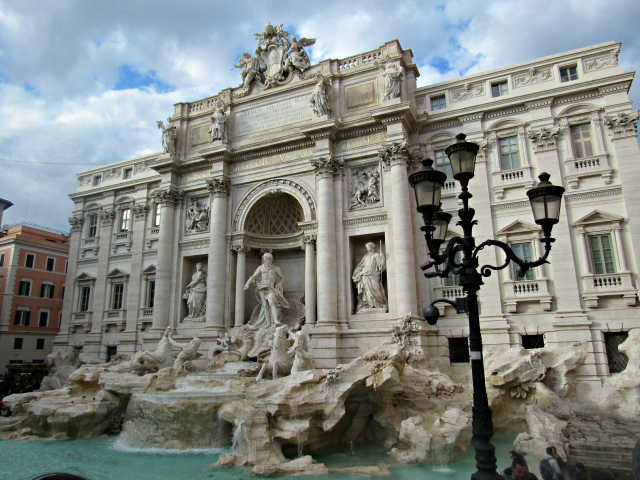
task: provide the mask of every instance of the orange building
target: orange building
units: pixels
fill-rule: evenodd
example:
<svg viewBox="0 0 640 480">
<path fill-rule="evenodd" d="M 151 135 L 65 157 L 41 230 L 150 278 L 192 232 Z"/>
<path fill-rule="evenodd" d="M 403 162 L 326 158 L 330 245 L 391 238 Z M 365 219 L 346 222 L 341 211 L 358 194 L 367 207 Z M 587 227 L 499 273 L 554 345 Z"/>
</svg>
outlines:
<svg viewBox="0 0 640 480">
<path fill-rule="evenodd" d="M 44 362 L 53 347 L 53 340 L 59 331 L 64 294 L 69 250 L 69 236 L 63 232 L 27 223 L 11 226 L 0 233 L 0 373 L 5 373 L 7 364 L 14 363 Z"/>
</svg>

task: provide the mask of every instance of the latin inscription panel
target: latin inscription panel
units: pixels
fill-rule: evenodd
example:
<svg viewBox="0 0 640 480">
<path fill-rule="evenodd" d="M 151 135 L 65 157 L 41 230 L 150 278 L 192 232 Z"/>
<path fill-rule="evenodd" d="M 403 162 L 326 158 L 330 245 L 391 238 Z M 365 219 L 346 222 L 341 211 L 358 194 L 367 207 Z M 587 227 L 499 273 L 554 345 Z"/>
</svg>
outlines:
<svg viewBox="0 0 640 480">
<path fill-rule="evenodd" d="M 235 117 L 234 131 L 236 136 L 240 136 L 255 133 L 272 128 L 310 120 L 313 118 L 313 112 L 309 101 L 310 95 L 302 96 L 247 110 L 237 113 Z"/>
</svg>

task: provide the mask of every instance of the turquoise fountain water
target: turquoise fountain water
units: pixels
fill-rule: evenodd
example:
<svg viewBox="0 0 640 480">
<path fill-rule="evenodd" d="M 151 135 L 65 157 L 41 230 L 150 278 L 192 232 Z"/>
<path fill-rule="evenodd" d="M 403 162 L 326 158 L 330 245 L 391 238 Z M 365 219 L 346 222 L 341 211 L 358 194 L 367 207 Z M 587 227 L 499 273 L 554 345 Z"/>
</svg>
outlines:
<svg viewBox="0 0 640 480">
<path fill-rule="evenodd" d="M 131 448 L 120 436 L 89 439 L 24 441 L 0 441 L 0 480 L 27 480 L 45 472 L 58 471 L 72 472 L 92 480 L 173 480 L 181 479 L 202 480 L 214 478 L 218 480 L 234 480 L 254 478 L 249 468 L 241 467 L 226 468 L 212 466 L 222 454 L 231 453 L 232 446 L 181 451 L 152 448 Z M 474 449 L 470 445 L 461 461 L 443 467 L 419 464 L 390 467 L 394 478 L 402 480 L 468 479 L 475 470 Z M 392 458 L 386 454 L 386 450 L 378 448 L 368 448 L 355 444 L 352 453 L 349 448 L 337 448 L 314 454 L 315 459 L 330 468 L 342 468 L 360 465 L 375 465 L 381 462 L 392 463 Z M 508 451 L 512 449 L 515 436 L 495 436 L 494 441 L 499 467 L 505 468 L 509 462 Z M 304 476 L 309 479 L 354 480 L 364 478 L 350 475 L 332 474 L 326 477 Z"/>
</svg>

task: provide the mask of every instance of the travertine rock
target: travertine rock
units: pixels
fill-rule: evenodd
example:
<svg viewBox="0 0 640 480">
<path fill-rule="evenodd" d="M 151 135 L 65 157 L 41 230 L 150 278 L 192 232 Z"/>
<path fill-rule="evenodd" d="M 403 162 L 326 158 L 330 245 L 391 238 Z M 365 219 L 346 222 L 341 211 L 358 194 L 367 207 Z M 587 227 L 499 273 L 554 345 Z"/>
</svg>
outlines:
<svg viewBox="0 0 640 480">
<path fill-rule="evenodd" d="M 77 349 L 71 346 L 67 346 L 56 350 L 47 356 L 46 362 L 48 370 L 48 375 L 43 378 L 40 388 L 41 391 L 53 390 L 61 388 L 68 384 L 69 376 L 76 370 L 79 365 L 79 354 Z"/>
<path fill-rule="evenodd" d="M 603 390 L 602 399 L 600 403 L 602 407 L 613 412 L 622 417 L 637 419 L 640 415 L 640 329 L 634 329 L 629 331 L 627 340 L 618 346 L 619 351 L 624 352 L 628 358 L 627 366 L 625 370 L 606 379 L 603 386 Z"/>
<path fill-rule="evenodd" d="M 568 446 L 567 439 L 563 432 L 567 425 L 567 421 L 563 421 L 548 413 L 545 413 L 540 407 L 533 405 L 529 405 L 526 410 L 526 414 L 528 433 L 520 434 L 516 439 L 514 443 L 518 451 L 527 453 L 537 458 L 541 458 L 545 455 L 547 447 L 552 445 L 556 447 L 558 452 L 563 458 L 567 458 Z"/>
</svg>

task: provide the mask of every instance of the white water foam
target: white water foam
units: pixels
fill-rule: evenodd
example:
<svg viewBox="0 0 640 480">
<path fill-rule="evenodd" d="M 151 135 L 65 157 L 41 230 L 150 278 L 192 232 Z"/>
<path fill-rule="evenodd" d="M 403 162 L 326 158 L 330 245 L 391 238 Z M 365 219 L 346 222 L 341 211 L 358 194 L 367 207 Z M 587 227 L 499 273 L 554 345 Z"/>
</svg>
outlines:
<svg viewBox="0 0 640 480">
<path fill-rule="evenodd" d="M 110 444 L 109 448 L 113 450 L 125 453 L 131 453 L 157 455 L 197 454 L 220 455 L 232 453 L 228 447 L 216 447 L 194 448 L 181 450 L 179 449 L 167 449 L 159 447 L 152 447 L 136 446 L 128 444 L 120 435 L 119 437 Z"/>
</svg>

